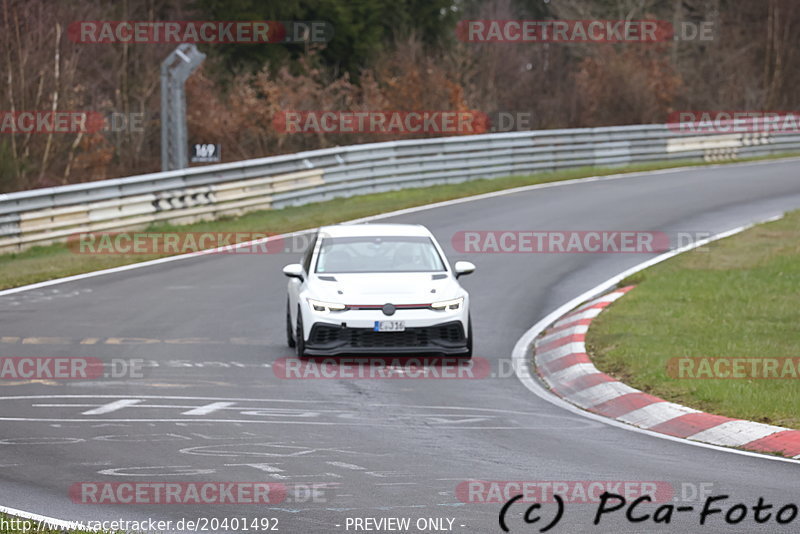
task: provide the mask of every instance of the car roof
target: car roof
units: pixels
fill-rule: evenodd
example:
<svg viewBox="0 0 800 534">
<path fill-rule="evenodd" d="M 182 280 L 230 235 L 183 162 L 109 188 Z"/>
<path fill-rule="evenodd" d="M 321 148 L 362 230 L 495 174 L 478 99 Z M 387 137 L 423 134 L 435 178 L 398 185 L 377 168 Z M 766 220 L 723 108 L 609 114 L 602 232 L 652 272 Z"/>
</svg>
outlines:
<svg viewBox="0 0 800 534">
<path fill-rule="evenodd" d="M 320 235 L 332 237 L 385 236 L 431 236 L 431 232 L 425 227 L 421 225 L 403 224 L 382 224 L 363 223 L 359 224 L 345 224 L 328 226 L 324 226 L 319 229 Z"/>
</svg>

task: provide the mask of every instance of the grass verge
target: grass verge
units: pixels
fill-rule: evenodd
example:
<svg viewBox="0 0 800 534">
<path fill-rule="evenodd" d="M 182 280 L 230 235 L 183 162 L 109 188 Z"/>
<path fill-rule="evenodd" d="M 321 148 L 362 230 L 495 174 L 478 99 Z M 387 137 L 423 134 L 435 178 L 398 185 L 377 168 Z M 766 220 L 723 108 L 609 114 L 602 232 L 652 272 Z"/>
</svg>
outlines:
<svg viewBox="0 0 800 534">
<path fill-rule="evenodd" d="M 682 254 L 635 275 L 635 289 L 609 308 L 594 321 L 587 337 L 587 344 L 597 368 L 632 386 L 667 400 L 715 414 L 800 429 L 800 327 L 800 212 L 792 212 L 781 220 L 758 226 L 700 249 Z M 737 368 L 724 364 L 718 368 L 701 367 L 697 361 L 680 370 L 675 359 L 684 357 L 733 358 L 754 359 Z M 787 368 L 780 364 L 772 375 L 786 378 L 752 378 L 753 361 L 757 371 L 765 364 L 764 358 L 796 358 Z M 714 378 L 727 372 L 739 377 Z"/>
<path fill-rule="evenodd" d="M 270 234 L 283 233 L 325 225 L 410 207 L 522 186 L 594 176 L 648 171 L 683 166 L 703 166 L 704 162 L 673 161 L 608 168 L 587 167 L 503 178 L 474 180 L 463 183 L 417 188 L 338 199 L 296 207 L 254 212 L 238 217 L 178 226 L 163 223 L 149 226 L 147 232 L 261 232 Z M 64 243 L 35 247 L 22 252 L 0 255 L 0 289 L 9 288 L 159 258 L 167 254 L 133 255 L 91 255 L 74 253 Z M 735 162 L 775 159 L 792 156 L 797 154 L 783 154 L 766 157 L 742 159 Z"/>
</svg>

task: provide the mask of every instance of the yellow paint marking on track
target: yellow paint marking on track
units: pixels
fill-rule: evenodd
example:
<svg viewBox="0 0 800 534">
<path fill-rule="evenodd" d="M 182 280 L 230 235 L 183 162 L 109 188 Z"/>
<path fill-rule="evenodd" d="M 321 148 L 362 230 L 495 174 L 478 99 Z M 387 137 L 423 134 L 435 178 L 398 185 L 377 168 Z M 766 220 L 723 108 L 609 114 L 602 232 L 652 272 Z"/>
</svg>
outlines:
<svg viewBox="0 0 800 534">
<path fill-rule="evenodd" d="M 224 341 L 210 340 L 206 338 L 182 338 L 177 339 L 171 339 L 163 340 L 164 343 L 171 344 L 221 344 L 225 343 Z"/>
<path fill-rule="evenodd" d="M 58 344 L 70 344 L 71 340 L 67 338 L 57 337 L 27 337 L 22 340 L 22 344 L 45 344 L 49 345 Z"/>
<path fill-rule="evenodd" d="M 105 344 L 111 344 L 115 345 L 124 344 L 144 344 L 159 343 L 162 341 L 158 339 L 141 338 L 129 337 L 121 338 L 113 337 L 105 340 Z"/>
</svg>

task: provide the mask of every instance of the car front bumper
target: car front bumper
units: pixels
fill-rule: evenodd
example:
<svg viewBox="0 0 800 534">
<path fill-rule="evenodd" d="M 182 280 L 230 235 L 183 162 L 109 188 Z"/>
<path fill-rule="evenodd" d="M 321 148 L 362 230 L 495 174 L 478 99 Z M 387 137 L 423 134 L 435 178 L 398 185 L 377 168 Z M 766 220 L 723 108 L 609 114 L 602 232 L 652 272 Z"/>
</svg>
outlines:
<svg viewBox="0 0 800 534">
<path fill-rule="evenodd" d="M 429 326 L 411 326 L 400 332 L 377 332 L 372 328 L 344 326 L 326 323 L 313 323 L 306 345 L 306 353 L 313 356 L 349 354 L 395 354 L 418 353 L 434 353 L 450 355 L 459 355 L 468 353 L 467 337 L 462 320 L 452 320 L 447 322 Z"/>
</svg>

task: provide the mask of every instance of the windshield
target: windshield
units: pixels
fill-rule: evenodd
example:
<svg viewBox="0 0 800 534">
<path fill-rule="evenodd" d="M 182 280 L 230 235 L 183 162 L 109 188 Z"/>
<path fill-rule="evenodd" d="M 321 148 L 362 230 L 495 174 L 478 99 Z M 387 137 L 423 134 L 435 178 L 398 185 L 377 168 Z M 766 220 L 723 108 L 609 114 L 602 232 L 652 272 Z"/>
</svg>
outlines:
<svg viewBox="0 0 800 534">
<path fill-rule="evenodd" d="M 446 270 L 441 258 L 431 238 L 423 236 L 399 236 L 379 237 L 373 236 L 363 237 L 326 238 L 322 240 L 316 266 L 316 273 L 400 272 L 431 272 Z"/>
</svg>

